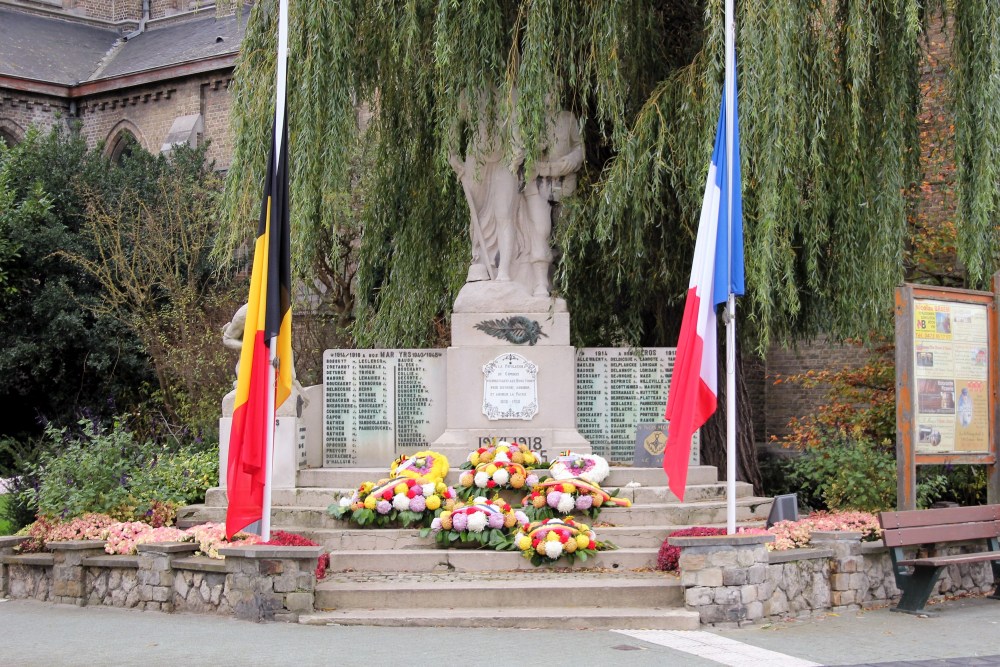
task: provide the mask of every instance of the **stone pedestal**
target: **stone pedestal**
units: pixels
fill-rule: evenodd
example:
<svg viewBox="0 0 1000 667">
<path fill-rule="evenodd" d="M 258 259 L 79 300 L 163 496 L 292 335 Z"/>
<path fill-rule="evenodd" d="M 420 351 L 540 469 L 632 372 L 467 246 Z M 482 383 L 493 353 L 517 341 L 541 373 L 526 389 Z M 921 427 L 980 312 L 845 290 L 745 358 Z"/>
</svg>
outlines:
<svg viewBox="0 0 1000 667">
<path fill-rule="evenodd" d="M 447 352 L 447 424 L 445 432 L 433 444 L 434 449 L 443 453 L 457 465 L 474 449 L 497 437 L 526 444 L 549 460 L 568 448 L 583 455 L 591 452 L 590 444 L 576 429 L 576 350 L 570 343 L 569 314 L 564 300 L 532 296 L 517 282 L 482 281 L 466 284 L 457 297 L 452 318 L 452 345 Z M 530 367 L 532 379 L 512 388 L 514 396 L 500 398 L 515 416 L 499 414 L 491 400 L 487 406 L 487 367 L 505 364 L 510 353 L 517 355 L 511 366 Z M 497 376 L 491 374 L 491 382 L 497 381 Z"/>
<path fill-rule="evenodd" d="M 319 467 L 322 461 L 322 384 L 305 388 L 304 396 L 294 389 L 292 395 L 276 410 L 276 418 L 272 478 L 272 489 L 296 489 L 297 470 L 302 467 Z M 226 478 L 228 462 L 228 451 L 235 397 L 235 390 L 225 396 L 222 403 L 222 416 L 219 422 L 219 488 L 226 488 Z"/>
<path fill-rule="evenodd" d="M 174 559 L 189 556 L 199 548 L 197 544 L 185 542 L 143 543 L 137 546 L 138 556 L 138 571 L 139 597 L 143 604 L 143 609 L 170 612 L 174 611 L 174 583 L 175 571 L 173 567 Z"/>
<path fill-rule="evenodd" d="M 239 618 L 257 622 L 274 620 L 297 623 L 300 614 L 314 612 L 317 558 L 323 553 L 322 547 L 281 547 L 265 545 L 223 547 L 218 552 L 224 556 L 227 576 L 227 585 L 234 614 Z"/>
<path fill-rule="evenodd" d="M 685 607 L 699 613 L 703 624 L 732 624 L 741 625 L 758 621 L 764 617 L 764 601 L 770 597 L 773 586 L 767 578 L 769 560 L 766 544 L 774 541 L 774 535 L 739 534 L 720 536 L 668 536 L 669 545 L 682 548 L 678 563 L 681 583 L 685 590 Z"/>
<path fill-rule="evenodd" d="M 88 557 L 104 554 L 105 541 L 92 540 L 64 541 L 50 542 L 46 545 L 51 552 L 53 561 L 51 598 L 53 602 L 83 606 L 86 602 L 85 577 L 83 560 Z"/>
</svg>

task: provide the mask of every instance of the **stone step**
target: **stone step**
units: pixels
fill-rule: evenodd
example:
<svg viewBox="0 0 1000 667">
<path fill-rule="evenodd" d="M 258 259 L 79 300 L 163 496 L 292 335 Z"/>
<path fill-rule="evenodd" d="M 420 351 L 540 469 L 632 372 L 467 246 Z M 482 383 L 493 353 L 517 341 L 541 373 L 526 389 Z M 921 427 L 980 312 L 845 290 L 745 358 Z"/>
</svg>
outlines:
<svg viewBox="0 0 1000 667">
<path fill-rule="evenodd" d="M 604 507 L 598 520 L 615 526 L 674 525 L 702 525 L 726 522 L 726 504 L 724 500 L 687 503 L 668 503 L 635 505 L 631 507 Z M 353 525 L 345 520 L 337 520 L 321 508 L 296 506 L 273 506 L 272 511 L 272 523 L 275 527 L 296 526 L 303 528 L 349 528 Z M 736 521 L 765 519 L 770 509 L 771 499 L 751 496 L 736 499 Z"/>
<path fill-rule="evenodd" d="M 315 468 L 298 470 L 297 484 L 299 488 L 307 487 L 330 488 L 355 488 L 365 481 L 374 481 L 388 476 L 388 468 Z M 621 466 L 612 466 L 608 477 L 602 484 L 603 488 L 611 489 L 624 487 L 631 482 L 637 482 L 643 486 L 665 486 L 667 482 L 666 476 L 661 468 L 640 468 Z M 718 482 L 718 474 L 715 466 L 689 466 L 687 485 L 711 484 Z M 449 484 L 455 485 L 462 471 L 454 467 L 449 473 L 447 480 Z"/>
<path fill-rule="evenodd" d="M 376 550 L 424 548 L 437 548 L 433 536 L 420 537 L 418 529 L 389 528 L 369 529 L 358 528 L 338 529 L 310 528 L 295 526 L 280 526 L 282 530 L 299 534 L 321 544 L 329 551 L 352 550 Z M 596 529 L 599 539 L 611 542 L 620 548 L 659 548 L 668 535 L 675 531 L 694 527 L 690 525 L 605 526 L 598 523 Z M 741 526 L 764 527 L 764 520 L 759 521 L 741 522 Z M 725 522 L 713 524 L 698 524 L 702 526 L 725 528 Z"/>
<path fill-rule="evenodd" d="M 472 572 L 510 570 L 537 570 L 534 566 L 518 552 L 463 548 L 452 549 L 440 548 L 397 548 L 370 550 L 340 550 L 331 552 L 330 572 L 337 572 L 350 570 L 376 572 Z M 624 548 L 619 550 L 601 552 L 583 563 L 577 562 L 569 567 L 561 559 L 556 567 L 577 570 L 607 569 L 624 571 L 656 567 L 658 548 Z"/>
<path fill-rule="evenodd" d="M 422 606 L 414 609 L 396 608 L 334 611 L 300 616 L 299 623 L 310 625 L 348 625 L 414 627 L 480 627 L 534 629 L 632 629 L 697 630 L 700 626 L 700 618 L 697 612 L 676 608 L 653 609 L 630 607 L 621 608 L 583 607 L 521 607 L 491 608 L 473 607 L 437 609 Z"/>
<path fill-rule="evenodd" d="M 615 507 L 603 507 L 597 521 L 615 526 L 639 527 L 649 525 L 709 525 L 723 523 L 727 520 L 727 504 L 724 500 L 714 501 L 636 505 L 627 508 Z M 773 500 L 769 498 L 751 496 L 736 499 L 736 521 L 766 520 Z"/>
<path fill-rule="evenodd" d="M 335 574 L 318 584 L 315 596 L 316 610 L 331 610 L 389 608 L 436 609 L 473 606 L 506 608 L 513 607 L 593 607 L 597 601 L 603 607 L 630 607 L 658 608 L 683 606 L 683 590 L 677 577 L 667 573 L 654 572 L 654 576 L 626 573 L 616 576 L 589 573 L 553 572 L 542 569 L 534 572 L 485 572 L 475 577 L 459 574 L 422 574 L 362 575 L 355 573 Z"/>
<path fill-rule="evenodd" d="M 354 488 L 332 488 L 309 487 L 296 489 L 275 489 L 272 493 L 272 505 L 277 506 L 290 506 L 326 508 L 337 499 L 350 496 L 355 492 Z M 677 498 L 666 486 L 629 488 L 623 487 L 618 490 L 618 496 L 629 499 L 635 504 L 655 504 L 678 502 Z M 686 487 L 685 500 L 691 502 L 725 499 L 726 487 L 724 481 L 710 484 L 690 485 Z M 214 488 L 209 490 L 206 496 L 206 506 L 224 507 L 226 502 L 225 490 Z M 744 482 L 737 482 L 735 491 L 738 498 L 750 497 L 753 492 L 752 485 Z M 519 500 L 525 493 L 511 491 L 508 493 L 512 499 Z"/>
</svg>

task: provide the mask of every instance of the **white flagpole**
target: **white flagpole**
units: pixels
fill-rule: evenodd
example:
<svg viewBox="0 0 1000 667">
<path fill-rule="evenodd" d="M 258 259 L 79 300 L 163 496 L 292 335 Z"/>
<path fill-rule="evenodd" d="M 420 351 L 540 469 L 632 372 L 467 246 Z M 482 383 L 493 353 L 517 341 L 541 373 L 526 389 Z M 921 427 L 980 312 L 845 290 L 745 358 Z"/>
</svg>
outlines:
<svg viewBox="0 0 1000 667">
<path fill-rule="evenodd" d="M 266 412 L 271 425 L 267 430 L 265 464 L 265 483 L 263 499 L 261 526 L 261 539 L 265 542 L 270 540 L 270 534 L 272 494 L 272 476 L 275 428 L 276 428 L 275 407 L 276 366 L 277 360 L 276 342 L 273 338 L 269 349 L 268 380 L 268 390 Z M 285 118 L 286 73 L 287 61 L 288 23 L 288 11 L 287 0 L 280 0 L 279 10 L 276 97 L 275 115 L 274 166 L 276 171 L 279 167 L 279 157 L 281 153 Z"/>
<path fill-rule="evenodd" d="M 726 331 L 727 423 L 727 534 L 734 534 L 736 530 L 736 494 L 735 489 L 736 465 L 736 327 L 735 296 L 731 290 L 732 281 L 731 277 L 733 250 L 733 198 L 734 112 L 736 95 L 735 76 L 735 37 L 734 0 L 726 0 L 725 19 L 725 119 L 727 190 L 727 222 L 729 250 L 728 254 L 727 287 L 728 293 Z"/>
</svg>

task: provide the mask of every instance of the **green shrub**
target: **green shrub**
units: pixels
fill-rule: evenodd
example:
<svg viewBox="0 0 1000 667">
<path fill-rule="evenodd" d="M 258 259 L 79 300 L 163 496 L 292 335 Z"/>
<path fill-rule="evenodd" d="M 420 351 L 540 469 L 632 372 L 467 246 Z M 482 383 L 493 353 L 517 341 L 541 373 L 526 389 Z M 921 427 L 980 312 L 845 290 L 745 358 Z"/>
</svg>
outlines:
<svg viewBox="0 0 1000 667">
<path fill-rule="evenodd" d="M 15 532 L 35 521 L 37 510 L 37 503 L 34 493 L 24 493 L 38 488 L 38 480 L 33 467 L 38 461 L 42 453 L 50 445 L 44 437 L 22 439 L 4 438 L 0 439 L 0 477 L 6 480 L 6 492 L 5 501 L 0 504 L 0 520 L 8 523 L 10 532 Z"/>
<path fill-rule="evenodd" d="M 36 470 L 39 481 L 36 497 L 38 512 L 43 515 L 65 519 L 92 512 L 114 515 L 127 505 L 129 500 L 128 481 L 130 473 L 139 465 L 141 458 L 139 448 L 131 433 L 118 422 L 108 431 L 81 421 L 82 431 L 77 435 L 71 435 L 67 429 L 48 428 L 45 435 L 53 444 L 62 443 L 42 455 Z"/>
<path fill-rule="evenodd" d="M 856 510 L 871 512 L 894 509 L 897 501 L 897 466 L 895 454 L 887 445 L 878 445 L 867 440 L 854 440 L 844 437 L 831 437 L 797 455 L 771 458 L 762 465 L 769 494 L 796 493 L 801 506 L 808 509 L 837 511 Z M 974 481 L 976 476 L 971 466 L 957 467 L 946 472 L 943 467 L 930 466 L 917 468 L 917 506 L 924 509 L 939 500 L 952 500 L 956 486 L 953 475 L 962 475 Z"/>
<path fill-rule="evenodd" d="M 213 451 L 200 451 L 190 446 L 173 452 L 163 448 L 151 458 L 147 458 L 143 465 L 132 472 L 130 483 L 130 492 L 137 509 L 143 513 L 149 510 L 156 501 L 167 502 L 183 505 L 191 504 L 203 500 L 206 489 L 218 484 L 218 454 Z"/>
<path fill-rule="evenodd" d="M 813 447 L 787 462 L 791 486 L 798 489 L 804 504 L 815 509 L 828 509 L 832 511 L 851 509 L 874 512 L 893 508 L 896 504 L 896 458 L 884 448 L 866 440 L 851 441 L 845 438 L 838 438 Z"/>
<path fill-rule="evenodd" d="M 206 490 L 217 483 L 217 461 L 214 452 L 198 444 L 172 446 L 149 440 L 137 440 L 122 422 L 116 421 L 109 430 L 82 421 L 80 433 L 71 433 L 66 429 L 48 428 L 46 435 L 52 445 L 30 472 L 38 479 L 37 489 L 31 488 L 21 491 L 22 500 L 33 500 L 40 515 L 65 519 L 91 512 L 104 513 L 124 520 L 143 517 L 165 503 L 180 505 L 202 500 Z"/>
<path fill-rule="evenodd" d="M 10 497 L 7 493 L 0 495 L 0 536 L 13 534 L 13 525 L 8 519 L 4 518 L 7 514 L 7 508 L 10 501 Z"/>
</svg>

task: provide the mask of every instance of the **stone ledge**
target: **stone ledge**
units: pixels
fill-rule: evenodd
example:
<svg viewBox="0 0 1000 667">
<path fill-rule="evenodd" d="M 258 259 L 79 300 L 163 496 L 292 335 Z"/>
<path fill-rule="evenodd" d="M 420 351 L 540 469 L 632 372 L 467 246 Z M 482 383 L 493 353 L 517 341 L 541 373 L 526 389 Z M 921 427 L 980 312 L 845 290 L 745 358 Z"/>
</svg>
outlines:
<svg viewBox="0 0 1000 667">
<path fill-rule="evenodd" d="M 29 538 L 26 536 L 5 536 L 0 538 L 0 549 L 14 547 Z"/>
<path fill-rule="evenodd" d="M 86 567 L 107 568 L 138 568 L 138 557 L 130 555 L 105 555 L 103 556 L 93 556 L 82 559 L 81 564 Z"/>
<path fill-rule="evenodd" d="M 73 540 L 69 541 L 64 541 L 46 542 L 46 547 L 51 551 L 68 551 L 98 549 L 104 549 L 107 541 L 101 540 Z"/>
<path fill-rule="evenodd" d="M 201 572 L 226 573 L 226 566 L 224 560 L 210 558 L 206 556 L 193 556 L 191 557 L 178 558 L 172 561 L 172 565 L 173 569 L 178 570 L 197 571 Z"/>
<path fill-rule="evenodd" d="M 807 560 L 833 557 L 835 552 L 831 549 L 806 548 L 802 549 L 793 549 L 781 551 L 775 551 L 769 552 L 768 564 L 777 564 L 801 560 Z"/>
<path fill-rule="evenodd" d="M 875 542 L 861 542 L 861 551 L 862 555 L 872 555 L 882 553 L 886 553 L 888 550 L 881 541 Z"/>
<path fill-rule="evenodd" d="M 840 541 L 853 541 L 860 542 L 864 533 L 856 531 L 813 531 L 809 540 L 817 542 Z"/>
<path fill-rule="evenodd" d="M 53 557 L 51 553 L 34 553 L 18 555 L 0 556 L 0 563 L 8 565 L 50 566 L 53 566 Z"/>
<path fill-rule="evenodd" d="M 712 547 L 735 546 L 746 546 L 769 543 L 775 540 L 774 535 L 752 534 L 736 534 L 734 535 L 702 536 L 668 536 L 668 542 L 671 546 L 686 547 Z"/>
<path fill-rule="evenodd" d="M 292 559 L 318 558 L 324 551 L 323 547 L 291 547 L 264 545 L 251 545 L 243 547 L 227 547 L 219 549 L 219 554 L 227 557 L 231 556 L 249 559 L 279 559 L 283 558 Z"/>
<path fill-rule="evenodd" d="M 198 544 L 191 542 L 160 542 L 158 543 L 147 543 L 138 545 L 137 550 L 141 553 L 145 553 L 149 552 L 156 553 L 180 553 L 197 551 L 200 547 Z"/>
</svg>

